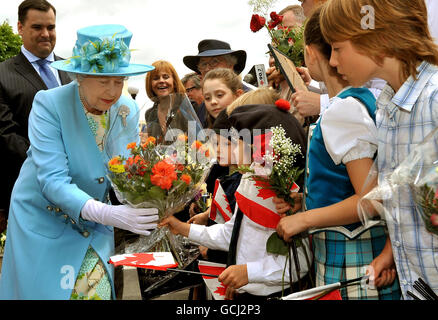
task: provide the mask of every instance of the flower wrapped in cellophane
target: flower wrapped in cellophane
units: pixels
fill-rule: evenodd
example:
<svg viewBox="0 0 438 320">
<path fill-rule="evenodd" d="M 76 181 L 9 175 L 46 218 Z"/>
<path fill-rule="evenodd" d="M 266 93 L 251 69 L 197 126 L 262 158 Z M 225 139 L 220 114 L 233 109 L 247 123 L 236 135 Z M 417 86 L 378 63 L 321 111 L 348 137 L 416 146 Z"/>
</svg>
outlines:
<svg viewBox="0 0 438 320">
<path fill-rule="evenodd" d="M 146 142 L 138 145 L 135 141 L 127 145 L 131 153 L 129 157 L 117 156 L 108 162 L 111 180 L 119 200 L 136 208 L 147 207 L 158 208 L 160 219 L 182 210 L 186 204 L 200 192 L 210 165 L 208 160 L 210 151 L 208 147 L 196 139 L 190 146 L 186 135 L 182 132 L 172 146 L 156 145 L 156 138 L 152 137 L 147 138 Z M 174 146 L 175 153 L 169 154 L 168 149 Z M 183 155 L 182 159 L 177 155 Z"/>
<path fill-rule="evenodd" d="M 117 197 L 120 202 L 136 208 L 157 208 L 161 219 L 182 211 L 201 190 L 211 167 L 214 154 L 212 146 L 195 113 L 191 104 L 186 95 L 173 94 L 162 99 L 157 106 L 157 122 L 151 121 L 147 123 L 141 143 L 133 142 L 128 144 L 129 156 L 116 155 L 108 162 L 109 177 Z M 199 252 L 196 245 L 192 245 L 188 240 L 183 237 L 172 234 L 167 227 L 155 229 L 149 236 L 141 236 L 125 245 L 122 253 L 156 252 L 171 251 L 180 268 L 184 268 L 196 259 Z M 148 287 L 154 288 L 176 274 L 171 273 L 167 275 L 151 270 L 147 270 L 146 274 L 149 279 Z M 159 123 L 158 114 L 165 114 L 164 123 Z"/>
<path fill-rule="evenodd" d="M 369 176 L 369 181 L 372 181 L 377 185 L 359 201 L 359 214 L 364 224 L 376 223 L 380 219 L 394 219 L 390 213 L 389 208 L 400 206 L 400 201 L 407 201 L 412 198 L 414 203 L 414 209 L 423 222 L 426 230 L 433 234 L 438 235 L 438 128 L 430 133 L 423 141 L 422 143 L 418 144 L 391 174 L 380 178 L 379 183 L 376 183 L 378 172 L 374 166 Z"/>
</svg>

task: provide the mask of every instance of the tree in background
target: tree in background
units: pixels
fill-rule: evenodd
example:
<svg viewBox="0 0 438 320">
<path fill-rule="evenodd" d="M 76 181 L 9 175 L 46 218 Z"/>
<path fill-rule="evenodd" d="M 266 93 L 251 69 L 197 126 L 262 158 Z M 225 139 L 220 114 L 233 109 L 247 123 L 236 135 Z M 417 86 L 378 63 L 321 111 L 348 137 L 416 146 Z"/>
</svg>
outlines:
<svg viewBox="0 0 438 320">
<path fill-rule="evenodd" d="M 22 43 L 21 37 L 17 34 L 14 33 L 12 28 L 6 19 L 0 27 L 0 62 L 4 61 L 12 57 L 17 55 L 20 51 Z"/>
</svg>

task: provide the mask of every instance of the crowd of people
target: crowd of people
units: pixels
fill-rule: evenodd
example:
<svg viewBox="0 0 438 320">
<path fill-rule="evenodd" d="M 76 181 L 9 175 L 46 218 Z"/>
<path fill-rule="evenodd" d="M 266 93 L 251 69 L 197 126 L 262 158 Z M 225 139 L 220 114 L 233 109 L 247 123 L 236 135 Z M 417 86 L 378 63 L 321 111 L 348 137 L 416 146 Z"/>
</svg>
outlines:
<svg viewBox="0 0 438 320">
<path fill-rule="evenodd" d="M 161 60 L 148 64 L 131 63 L 129 49 L 132 32 L 120 25 L 99 25 L 78 29 L 72 56 L 67 62 L 54 54 L 56 39 L 56 10 L 47 0 L 23 0 L 18 9 L 18 30 L 24 42 L 18 55 L 0 64 L 0 142 L 3 150 L 0 213 L 0 232 L 8 230 L 0 281 L 0 299 L 115 299 L 121 296 L 117 286 L 120 276 L 107 261 L 115 251 L 115 234 L 118 230 L 146 236 L 157 227 L 169 227 L 173 233 L 183 235 L 198 245 L 201 259 L 226 264 L 226 269 L 217 278 L 226 286 L 226 298 L 243 301 L 260 301 L 319 286 L 369 277 L 369 284 L 357 283 L 339 289 L 343 300 L 390 300 L 411 299 L 415 281 L 421 277 L 438 294 L 438 258 L 437 235 L 427 232 L 410 195 L 398 195 L 397 204 L 387 209 L 390 217 L 371 225 L 362 224 L 358 212 L 358 201 L 376 185 L 365 183 L 373 164 L 377 164 L 380 181 L 394 170 L 437 125 L 438 47 L 433 37 L 438 31 L 434 15 L 436 0 L 300 0 L 301 5 L 291 5 L 280 11 L 283 26 L 291 28 L 304 26 L 305 66 L 297 68 L 309 91 L 293 90 L 271 58 L 267 72 L 269 85 L 257 89 L 241 80 L 248 53 L 244 50 L 233 50 L 226 41 L 211 39 L 200 40 L 197 54 L 184 56 L 183 62 L 193 72 L 180 77 L 170 61 Z M 114 154 L 127 155 L 126 145 L 132 142 L 143 143 L 152 136 L 159 140 L 171 125 L 165 105 L 171 95 L 186 94 L 202 127 L 217 134 L 217 159 L 206 180 L 207 190 L 212 196 L 212 205 L 202 213 L 193 201 L 183 211 L 160 221 L 156 208 L 135 208 L 119 203 L 113 195 L 106 165 Z M 285 136 L 303 151 L 294 164 L 304 172 L 290 196 L 294 204 L 275 194 L 261 196 L 249 172 L 238 171 L 241 166 L 252 166 L 259 132 L 283 127 Z M 145 74 L 145 90 L 153 105 L 145 114 L 146 127 L 140 131 L 138 106 L 134 100 L 122 94 L 127 77 Z M 301 238 L 293 264 L 285 255 L 268 252 L 265 245 L 274 232 L 287 243 Z M 363 6 L 373 7 L 373 28 L 363 26 Z M 228 134 L 232 131 L 249 130 L 250 141 Z"/>
</svg>

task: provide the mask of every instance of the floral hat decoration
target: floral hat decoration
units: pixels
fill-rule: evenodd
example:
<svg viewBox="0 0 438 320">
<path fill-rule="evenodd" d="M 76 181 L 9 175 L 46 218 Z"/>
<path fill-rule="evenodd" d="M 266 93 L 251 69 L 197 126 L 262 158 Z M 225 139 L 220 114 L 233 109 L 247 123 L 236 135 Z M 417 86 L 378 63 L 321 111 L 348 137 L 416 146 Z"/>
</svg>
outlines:
<svg viewBox="0 0 438 320">
<path fill-rule="evenodd" d="M 56 69 L 67 72 L 89 75 L 112 76 L 130 76 L 139 75 L 153 70 L 154 66 L 130 63 L 131 55 L 131 51 L 129 48 L 130 42 L 133 34 L 122 25 L 110 24 L 105 25 L 98 25 L 82 28 L 77 31 L 77 38 L 75 47 L 73 49 L 73 56 L 66 60 L 61 60 L 53 62 L 51 66 Z"/>
</svg>

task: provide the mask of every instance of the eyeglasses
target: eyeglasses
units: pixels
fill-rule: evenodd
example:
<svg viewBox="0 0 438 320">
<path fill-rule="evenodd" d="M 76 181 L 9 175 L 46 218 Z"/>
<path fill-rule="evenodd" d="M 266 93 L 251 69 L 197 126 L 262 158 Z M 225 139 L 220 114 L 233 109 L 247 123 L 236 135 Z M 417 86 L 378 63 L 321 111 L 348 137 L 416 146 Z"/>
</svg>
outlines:
<svg viewBox="0 0 438 320">
<path fill-rule="evenodd" d="M 205 61 L 199 62 L 198 67 L 199 71 L 202 72 L 206 70 L 207 70 L 208 67 L 213 68 L 217 67 L 223 60 L 221 60 L 223 59 L 213 58 L 208 61 Z"/>
<path fill-rule="evenodd" d="M 199 89 L 195 86 L 188 88 L 186 88 L 186 92 L 189 93 L 195 89 Z"/>
</svg>

